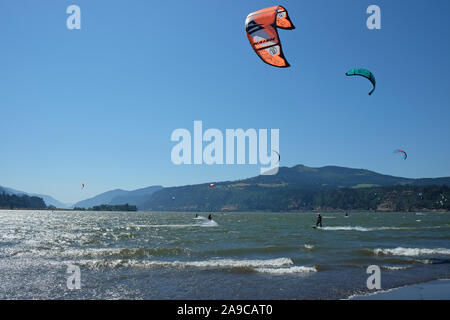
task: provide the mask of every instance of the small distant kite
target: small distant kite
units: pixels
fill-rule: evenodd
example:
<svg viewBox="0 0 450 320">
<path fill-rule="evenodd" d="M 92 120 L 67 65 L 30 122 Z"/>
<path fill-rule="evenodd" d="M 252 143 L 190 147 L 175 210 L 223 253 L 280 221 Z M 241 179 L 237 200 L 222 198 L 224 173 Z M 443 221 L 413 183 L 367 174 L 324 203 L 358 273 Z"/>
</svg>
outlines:
<svg viewBox="0 0 450 320">
<path fill-rule="evenodd" d="M 245 27 L 248 39 L 252 47 L 258 56 L 266 63 L 273 66 L 282 68 L 290 66 L 284 56 L 278 34 L 277 28 L 291 30 L 295 28 L 289 17 L 286 9 L 281 6 L 274 6 L 250 13 L 247 17 L 245 23 Z"/>
<path fill-rule="evenodd" d="M 369 70 L 361 68 L 356 68 L 354 69 L 349 70 L 351 71 L 346 72 L 346 76 L 359 76 L 363 77 L 367 79 L 372 83 L 373 87 L 373 88 L 369 93 L 370 96 L 374 91 L 376 86 L 376 81 L 374 75 Z"/>
<path fill-rule="evenodd" d="M 396 149 L 395 151 L 394 149 L 394 153 L 403 153 L 403 159 L 406 160 L 407 158 L 407 154 L 404 150 L 400 149 Z"/>
<path fill-rule="evenodd" d="M 83 183 L 81 183 L 81 189 L 83 190 L 85 186 L 85 184 Z"/>
<path fill-rule="evenodd" d="M 215 187 L 215 184 L 212 183 L 208 186 L 212 189 Z"/>
<path fill-rule="evenodd" d="M 273 150 L 272 151 L 277 154 L 278 158 L 278 160 L 277 165 L 279 163 L 281 158 L 280 159 L 280 155 L 277 151 Z"/>
</svg>

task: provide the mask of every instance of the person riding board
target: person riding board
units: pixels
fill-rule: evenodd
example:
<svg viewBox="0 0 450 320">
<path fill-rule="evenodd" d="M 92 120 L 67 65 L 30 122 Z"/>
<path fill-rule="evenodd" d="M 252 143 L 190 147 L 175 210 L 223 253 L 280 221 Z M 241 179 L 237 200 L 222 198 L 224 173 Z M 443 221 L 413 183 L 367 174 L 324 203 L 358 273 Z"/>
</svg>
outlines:
<svg viewBox="0 0 450 320">
<path fill-rule="evenodd" d="M 319 212 L 317 219 L 316 226 L 316 227 L 320 225 L 321 229 L 322 227 L 322 218 Z"/>
<path fill-rule="evenodd" d="M 209 214 L 208 219 L 211 220 L 212 220 L 212 218 L 211 214 Z"/>
</svg>

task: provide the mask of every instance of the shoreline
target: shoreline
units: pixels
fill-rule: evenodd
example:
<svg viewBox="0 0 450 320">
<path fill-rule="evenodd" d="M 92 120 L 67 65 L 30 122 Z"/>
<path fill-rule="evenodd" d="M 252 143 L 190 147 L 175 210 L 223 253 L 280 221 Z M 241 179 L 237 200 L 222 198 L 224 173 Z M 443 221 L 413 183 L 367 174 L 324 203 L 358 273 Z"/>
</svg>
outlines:
<svg viewBox="0 0 450 320">
<path fill-rule="evenodd" d="M 191 211 L 175 210 L 138 210 L 136 211 L 115 211 L 118 212 L 159 212 L 182 213 L 210 213 L 212 212 L 217 214 L 228 213 L 292 213 L 297 214 L 312 213 L 316 214 L 320 213 L 329 214 L 341 214 L 347 213 L 351 214 L 366 213 L 433 213 L 450 213 L 450 211 L 446 210 L 436 210 L 438 209 L 431 210 L 427 209 L 414 211 L 397 211 L 375 210 L 358 210 L 354 209 L 350 210 L 339 210 L 341 209 L 329 210 L 325 209 L 319 210 L 305 210 L 297 211 L 299 210 L 287 211 L 270 211 L 260 210 L 238 211 L 209 211 L 195 210 Z M 95 211 L 87 209 L 83 210 L 76 210 L 69 208 L 14 208 L 0 208 L 0 211 L 57 211 L 80 212 L 86 211 L 87 212 L 91 211 Z M 101 212 L 100 210 L 95 212 Z M 109 210 L 103 210 L 106 211 L 111 211 Z"/>
<path fill-rule="evenodd" d="M 383 290 L 363 295 L 352 295 L 345 300 L 450 300 L 450 279 L 439 279 L 437 280 L 433 280 L 423 283 L 408 285 L 402 287 L 394 288 L 383 291 Z"/>
</svg>

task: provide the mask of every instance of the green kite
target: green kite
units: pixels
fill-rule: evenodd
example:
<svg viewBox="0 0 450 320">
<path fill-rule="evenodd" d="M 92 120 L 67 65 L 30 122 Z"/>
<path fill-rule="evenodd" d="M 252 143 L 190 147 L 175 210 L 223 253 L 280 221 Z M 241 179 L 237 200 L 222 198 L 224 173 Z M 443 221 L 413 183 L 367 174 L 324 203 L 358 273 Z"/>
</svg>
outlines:
<svg viewBox="0 0 450 320">
<path fill-rule="evenodd" d="M 346 76 L 361 76 L 368 79 L 372 84 L 373 85 L 373 89 L 369 92 L 369 96 L 370 95 L 374 92 L 376 84 L 376 81 L 374 75 L 369 70 L 361 68 L 356 68 L 354 69 L 349 70 L 351 71 L 346 72 Z"/>
</svg>

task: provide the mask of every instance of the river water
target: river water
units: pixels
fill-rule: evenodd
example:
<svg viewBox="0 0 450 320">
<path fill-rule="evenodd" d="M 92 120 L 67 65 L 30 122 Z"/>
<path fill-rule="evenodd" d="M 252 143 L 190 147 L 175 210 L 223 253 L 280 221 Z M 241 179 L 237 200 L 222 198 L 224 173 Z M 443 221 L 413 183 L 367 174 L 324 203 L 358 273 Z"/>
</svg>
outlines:
<svg viewBox="0 0 450 320">
<path fill-rule="evenodd" d="M 341 299 L 370 292 L 366 286 L 368 265 L 378 265 L 381 271 L 382 290 L 435 279 L 450 278 L 450 213 L 352 213 L 346 218 L 343 213 L 323 213 L 323 229 L 313 229 L 316 219 L 316 213 L 214 213 L 212 222 L 193 213 L 149 212 L 111 212 L 35 211 L 1 210 L 0 215 L 0 299 Z M 67 269 L 79 268 L 80 289 L 69 290 L 67 278 L 74 276 Z"/>
</svg>

